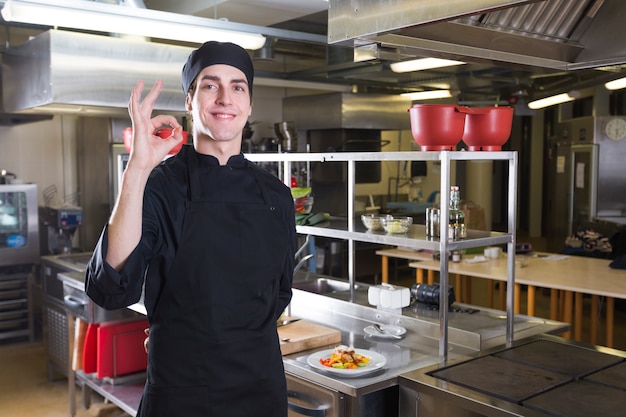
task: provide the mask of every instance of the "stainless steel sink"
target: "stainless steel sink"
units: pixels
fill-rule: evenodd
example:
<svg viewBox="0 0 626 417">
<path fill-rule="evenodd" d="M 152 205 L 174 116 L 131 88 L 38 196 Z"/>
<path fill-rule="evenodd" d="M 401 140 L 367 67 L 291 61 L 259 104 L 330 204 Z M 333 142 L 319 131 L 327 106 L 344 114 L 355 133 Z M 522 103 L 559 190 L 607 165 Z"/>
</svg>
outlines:
<svg viewBox="0 0 626 417">
<path fill-rule="evenodd" d="M 294 288 L 322 295 L 327 294 L 341 292 L 350 292 L 350 286 L 349 282 L 319 277 L 311 280 L 299 281 L 295 281 L 292 286 Z M 359 284 L 355 284 L 355 289 L 359 289 Z"/>
</svg>

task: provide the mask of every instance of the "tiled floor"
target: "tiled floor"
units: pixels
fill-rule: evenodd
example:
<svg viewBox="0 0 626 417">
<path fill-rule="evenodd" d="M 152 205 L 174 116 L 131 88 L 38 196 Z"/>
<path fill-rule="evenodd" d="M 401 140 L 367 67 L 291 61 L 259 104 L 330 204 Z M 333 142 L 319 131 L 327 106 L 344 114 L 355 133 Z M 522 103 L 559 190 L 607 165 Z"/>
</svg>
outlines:
<svg viewBox="0 0 626 417">
<path fill-rule="evenodd" d="M 17 343 L 0 345 L 0 416 L 5 417 L 70 417 L 70 406 L 67 379 L 63 378 L 52 381 L 48 379 L 45 351 L 43 345 L 38 343 Z M 92 400 L 93 406 L 86 410 L 81 405 L 79 395 L 81 390 L 77 390 L 76 402 L 77 406 L 76 417 L 117 417 L 122 415 L 128 416 L 111 404 L 104 404 L 101 398 L 94 394 Z"/>
</svg>

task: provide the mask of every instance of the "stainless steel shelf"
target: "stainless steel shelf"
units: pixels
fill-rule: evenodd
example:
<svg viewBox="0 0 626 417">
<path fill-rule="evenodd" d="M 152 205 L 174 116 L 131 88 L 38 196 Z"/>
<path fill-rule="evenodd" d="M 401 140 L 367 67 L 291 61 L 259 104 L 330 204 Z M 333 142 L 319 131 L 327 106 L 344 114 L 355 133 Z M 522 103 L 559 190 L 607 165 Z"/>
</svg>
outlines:
<svg viewBox="0 0 626 417">
<path fill-rule="evenodd" d="M 411 225 L 408 232 L 404 234 L 389 234 L 383 231 L 370 231 L 361 225 L 360 220 L 355 220 L 352 230 L 349 230 L 347 218 L 331 218 L 329 221 L 319 226 L 296 226 L 297 233 L 328 238 L 341 239 L 388 245 L 393 245 L 416 249 L 432 250 L 436 251 L 440 249 L 441 242 L 439 238 L 426 238 L 425 225 Z M 510 235 L 499 232 L 490 232 L 475 230 L 468 230 L 468 238 L 457 241 L 449 241 L 447 246 L 450 251 L 482 246 L 508 244 L 512 239 Z"/>
<path fill-rule="evenodd" d="M 507 316 L 506 337 L 508 345 L 513 342 L 515 262 L 515 238 L 517 195 L 517 152 L 511 151 L 488 152 L 450 151 L 430 152 L 357 152 L 311 153 L 249 154 L 245 155 L 252 162 L 277 162 L 281 163 L 285 180 L 291 178 L 291 162 L 347 162 L 347 195 L 348 219 L 333 218 L 326 224 L 318 226 L 297 226 L 297 233 L 347 240 L 348 244 L 348 280 L 354 288 L 354 241 L 367 242 L 401 246 L 410 248 L 435 250 L 445 255 L 454 250 L 485 246 L 507 244 Z M 355 161 L 437 161 L 441 162 L 440 195 L 441 218 L 447 220 L 449 213 L 451 161 L 501 161 L 508 162 L 508 194 L 507 198 L 508 212 L 507 233 L 483 232 L 470 230 L 467 239 L 456 241 L 448 240 L 448 227 L 442 227 L 440 239 L 432 240 L 426 238 L 424 225 L 412 225 L 406 235 L 392 235 L 381 232 L 368 232 L 354 216 L 355 182 Z M 439 352 L 442 362 L 446 363 L 448 355 L 448 309 L 440 309 L 440 337 Z M 441 256 L 440 271 L 440 285 L 444 287 L 448 286 L 448 256 Z M 440 305 L 448 305 L 448 291 L 440 291 Z M 354 300 L 354 294 L 352 289 L 350 300 Z"/>
</svg>

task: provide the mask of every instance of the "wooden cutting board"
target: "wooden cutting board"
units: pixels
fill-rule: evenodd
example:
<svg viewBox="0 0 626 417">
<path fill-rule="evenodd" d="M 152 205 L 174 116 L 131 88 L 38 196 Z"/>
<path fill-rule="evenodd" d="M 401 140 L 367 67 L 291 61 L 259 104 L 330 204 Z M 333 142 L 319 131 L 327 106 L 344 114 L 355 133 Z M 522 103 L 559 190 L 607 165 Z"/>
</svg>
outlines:
<svg viewBox="0 0 626 417">
<path fill-rule="evenodd" d="M 289 338 L 288 342 L 280 342 L 281 351 L 283 355 L 299 352 L 331 344 L 339 344 L 341 341 L 341 333 L 339 330 L 327 327 L 303 320 L 300 320 L 277 328 L 280 339 Z M 282 318 L 283 321 L 290 318 Z"/>
</svg>

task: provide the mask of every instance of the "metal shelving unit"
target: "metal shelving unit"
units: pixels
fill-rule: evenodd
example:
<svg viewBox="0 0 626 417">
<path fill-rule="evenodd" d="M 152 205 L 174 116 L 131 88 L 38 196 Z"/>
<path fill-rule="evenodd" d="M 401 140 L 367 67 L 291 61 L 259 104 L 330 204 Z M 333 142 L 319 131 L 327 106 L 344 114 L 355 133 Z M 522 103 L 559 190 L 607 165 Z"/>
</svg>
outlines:
<svg viewBox="0 0 626 417">
<path fill-rule="evenodd" d="M 515 237 L 517 196 L 516 192 L 518 158 L 515 151 L 490 152 L 441 151 L 439 152 L 381 152 L 367 153 L 363 152 L 317 153 L 246 154 L 246 158 L 254 162 L 282 162 L 284 173 L 282 178 L 290 178 L 290 162 L 346 162 L 348 166 L 347 190 L 347 203 L 349 216 L 345 218 L 331 218 L 330 223 L 320 226 L 296 226 L 297 233 L 346 240 L 348 244 L 348 278 L 352 288 L 350 300 L 354 302 L 354 241 L 407 247 L 415 249 L 438 250 L 442 254 L 449 254 L 451 251 L 489 245 L 507 245 L 507 320 L 506 333 L 507 345 L 513 342 L 515 262 Z M 441 218 L 447 220 L 449 213 L 450 185 L 451 165 L 453 161 L 508 161 L 508 213 L 507 232 L 503 233 L 469 230 L 466 239 L 455 241 L 448 240 L 448 227 L 442 227 L 440 238 L 426 238 L 425 227 L 421 225 L 412 225 L 406 235 L 390 235 L 383 232 L 371 232 L 366 230 L 354 215 L 355 183 L 355 161 L 439 161 L 441 165 L 440 194 Z M 447 362 L 448 334 L 448 311 L 444 308 L 439 309 L 440 331 L 439 356 L 443 362 Z M 440 285 L 445 289 L 448 285 L 448 256 L 441 256 L 440 273 Z M 448 291 L 440 291 L 440 306 L 448 306 Z"/>
</svg>

